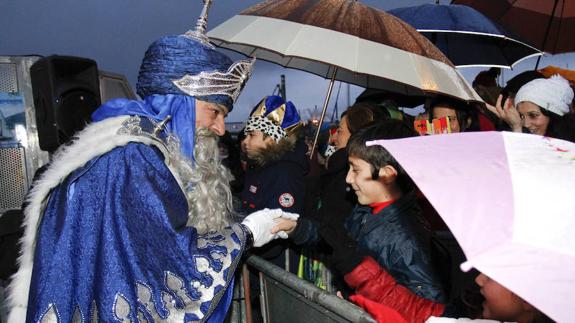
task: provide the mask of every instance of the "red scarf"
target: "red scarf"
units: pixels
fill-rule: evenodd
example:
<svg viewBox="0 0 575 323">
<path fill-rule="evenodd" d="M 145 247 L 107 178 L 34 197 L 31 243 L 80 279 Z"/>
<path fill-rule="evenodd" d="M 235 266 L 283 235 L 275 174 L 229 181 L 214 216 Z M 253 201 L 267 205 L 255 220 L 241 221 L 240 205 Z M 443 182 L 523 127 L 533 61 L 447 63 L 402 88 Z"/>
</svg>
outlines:
<svg viewBox="0 0 575 323">
<path fill-rule="evenodd" d="M 378 213 L 388 206 L 395 202 L 395 200 L 388 200 L 390 201 L 372 203 L 368 205 L 372 208 L 372 214 L 376 214 Z"/>
</svg>

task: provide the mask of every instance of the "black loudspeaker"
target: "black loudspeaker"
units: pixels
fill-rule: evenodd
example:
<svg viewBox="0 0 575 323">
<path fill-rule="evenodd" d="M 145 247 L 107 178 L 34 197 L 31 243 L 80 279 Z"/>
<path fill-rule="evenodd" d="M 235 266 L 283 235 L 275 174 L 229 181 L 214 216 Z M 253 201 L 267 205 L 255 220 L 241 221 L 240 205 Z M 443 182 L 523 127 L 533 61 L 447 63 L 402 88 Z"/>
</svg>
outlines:
<svg viewBox="0 0 575 323">
<path fill-rule="evenodd" d="M 91 120 L 91 114 L 101 105 L 98 68 L 96 62 L 90 59 L 77 57 L 53 55 L 41 59 L 31 66 L 30 71 L 38 133 L 40 149 L 52 152 L 62 144 L 66 142 L 78 131 L 83 129 Z"/>
</svg>

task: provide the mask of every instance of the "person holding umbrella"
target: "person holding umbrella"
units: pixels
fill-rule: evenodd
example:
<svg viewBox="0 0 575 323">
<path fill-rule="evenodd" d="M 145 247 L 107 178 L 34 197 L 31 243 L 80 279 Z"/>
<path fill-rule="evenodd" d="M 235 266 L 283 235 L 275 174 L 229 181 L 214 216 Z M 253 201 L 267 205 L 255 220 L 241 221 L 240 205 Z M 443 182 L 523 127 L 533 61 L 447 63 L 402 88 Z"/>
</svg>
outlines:
<svg viewBox="0 0 575 323">
<path fill-rule="evenodd" d="M 346 147 L 351 135 L 372 122 L 383 121 L 386 117 L 379 107 L 364 102 L 356 103 L 343 112 L 334 137 L 335 145 L 337 149 L 329 159 L 324 173 L 319 176 L 319 187 L 315 190 L 306 190 L 307 197 L 312 201 L 307 209 L 304 217 L 298 221 L 298 225 L 290 235 L 290 239 L 298 245 L 312 246 L 319 242 L 320 238 L 318 229 L 326 222 L 334 222 L 343 224 L 357 203 L 357 198 L 345 181 L 346 175 L 349 168 L 348 157 Z"/>
</svg>

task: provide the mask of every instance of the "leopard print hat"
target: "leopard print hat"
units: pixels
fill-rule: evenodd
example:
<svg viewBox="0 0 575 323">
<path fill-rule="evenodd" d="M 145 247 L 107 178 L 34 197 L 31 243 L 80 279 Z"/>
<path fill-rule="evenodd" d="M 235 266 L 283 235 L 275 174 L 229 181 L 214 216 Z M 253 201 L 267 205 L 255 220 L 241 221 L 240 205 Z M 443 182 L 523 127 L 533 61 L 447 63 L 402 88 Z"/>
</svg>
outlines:
<svg viewBox="0 0 575 323">
<path fill-rule="evenodd" d="M 252 111 L 246 125 L 244 132 L 246 133 L 252 131 L 260 131 L 273 138 L 276 143 L 291 133 L 302 125 L 301 119 L 296 108 L 291 101 L 286 102 L 281 96 L 268 96 L 263 99 Z"/>
</svg>

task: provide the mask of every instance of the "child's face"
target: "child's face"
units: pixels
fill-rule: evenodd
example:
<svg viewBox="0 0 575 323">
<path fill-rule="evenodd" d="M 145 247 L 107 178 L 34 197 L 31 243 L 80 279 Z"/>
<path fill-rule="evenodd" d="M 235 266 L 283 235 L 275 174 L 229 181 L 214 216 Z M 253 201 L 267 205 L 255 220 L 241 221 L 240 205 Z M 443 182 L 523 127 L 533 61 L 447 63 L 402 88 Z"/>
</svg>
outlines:
<svg viewBox="0 0 575 323">
<path fill-rule="evenodd" d="M 457 117 L 457 113 L 455 109 L 449 107 L 438 105 L 440 106 L 435 106 L 432 110 L 432 114 L 434 119 L 438 118 L 447 117 L 449 118 L 450 124 L 450 128 L 452 133 L 457 133 L 461 131 L 459 123 Z"/>
<path fill-rule="evenodd" d="M 480 293 L 484 296 L 485 300 L 483 304 L 483 311 L 482 316 L 486 319 L 494 319 L 498 320 L 523 322 L 525 317 L 530 313 L 533 307 L 518 296 L 506 288 L 482 273 L 476 277 L 475 281 L 480 287 Z"/>
<path fill-rule="evenodd" d="M 270 145 L 274 143 L 273 137 L 269 137 L 264 138 L 264 133 L 258 130 L 254 131 L 247 132 L 246 136 L 242 143 L 242 146 L 245 150 L 246 155 L 251 158 L 258 152 L 264 149 Z"/>
<path fill-rule="evenodd" d="M 346 182 L 352 186 L 358 198 L 358 202 L 363 205 L 367 205 L 371 203 L 381 202 L 381 198 L 384 194 L 383 189 L 383 185 L 380 181 L 372 179 L 372 172 L 371 165 L 362 159 L 356 157 L 350 156 L 348 160 L 350 165 L 350 167 L 346 177 Z"/>
</svg>

